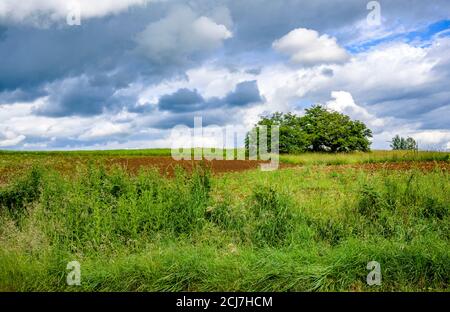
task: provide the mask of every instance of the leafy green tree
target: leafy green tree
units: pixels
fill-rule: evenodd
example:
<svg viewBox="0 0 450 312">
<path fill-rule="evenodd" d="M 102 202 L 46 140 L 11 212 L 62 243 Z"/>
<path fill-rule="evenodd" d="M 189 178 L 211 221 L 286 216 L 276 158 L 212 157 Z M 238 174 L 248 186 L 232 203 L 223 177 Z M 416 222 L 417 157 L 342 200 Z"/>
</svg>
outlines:
<svg viewBox="0 0 450 312">
<path fill-rule="evenodd" d="M 368 151 L 370 146 L 369 138 L 372 137 L 372 132 L 361 121 L 353 121 L 347 116 L 338 112 L 330 111 L 321 106 L 314 106 L 306 111 L 305 116 L 300 116 L 290 113 L 285 114 L 277 112 L 271 115 L 263 117 L 255 126 L 257 131 L 248 133 L 246 139 L 246 147 L 249 148 L 250 142 L 257 142 L 256 139 L 259 134 L 258 130 L 258 126 L 267 126 L 270 141 L 270 130 L 273 125 L 279 126 L 279 136 L 280 153 L 297 153 L 310 151 L 319 152 L 339 152 L 362 151 Z"/>
<path fill-rule="evenodd" d="M 268 150 L 270 153 L 271 127 L 274 125 L 279 126 L 279 147 L 281 153 L 297 153 L 306 151 L 309 143 L 306 132 L 301 128 L 298 116 L 291 113 L 284 114 L 277 112 L 272 115 L 262 117 L 256 126 L 267 126 L 267 138 Z M 259 127 L 254 127 L 255 132 L 249 132 L 246 137 L 246 148 L 249 149 L 250 142 L 256 143 L 255 148 L 260 134 Z"/>
<path fill-rule="evenodd" d="M 390 145 L 393 150 L 418 150 L 418 145 L 416 141 L 411 137 L 407 137 L 406 139 L 397 135 L 393 138 L 392 137 L 391 145 Z"/>
<path fill-rule="evenodd" d="M 402 138 L 398 135 L 394 136 L 396 137 L 393 137 L 390 145 L 393 151 L 394 150 L 402 150 L 404 146 L 404 138 Z"/>
<path fill-rule="evenodd" d="M 413 138 L 409 137 L 406 140 L 406 146 L 408 150 L 418 150 L 418 144 Z"/>
</svg>

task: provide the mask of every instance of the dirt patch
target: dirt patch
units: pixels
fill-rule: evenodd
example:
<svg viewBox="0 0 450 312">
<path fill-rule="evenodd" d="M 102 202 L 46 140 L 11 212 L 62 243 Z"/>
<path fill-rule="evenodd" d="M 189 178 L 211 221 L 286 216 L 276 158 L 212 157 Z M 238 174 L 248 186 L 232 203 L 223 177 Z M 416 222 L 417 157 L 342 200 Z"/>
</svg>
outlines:
<svg viewBox="0 0 450 312">
<path fill-rule="evenodd" d="M 106 162 L 108 166 L 117 165 L 122 166 L 132 173 L 136 173 L 142 168 L 149 168 L 153 167 L 158 169 L 162 173 L 172 177 L 176 166 L 180 166 L 190 173 L 195 166 L 199 166 L 202 162 L 215 174 L 219 174 L 229 172 L 237 172 L 255 169 L 259 169 L 260 165 L 268 162 L 260 161 L 238 160 L 227 160 L 197 161 L 187 160 L 177 161 L 169 157 L 127 157 L 119 158 L 109 158 Z M 390 170 L 399 171 L 405 171 L 415 169 L 426 171 L 430 171 L 438 168 L 443 170 L 450 171 L 450 162 L 442 161 L 428 161 L 426 162 L 417 162 L 373 163 L 359 164 L 333 165 L 325 166 L 322 170 L 333 171 L 344 171 L 347 169 L 354 169 L 370 171 Z M 279 163 L 279 169 L 294 167 L 303 167 L 296 165 Z"/>
<path fill-rule="evenodd" d="M 219 174 L 229 172 L 238 172 L 248 170 L 259 169 L 261 164 L 268 163 L 267 161 L 233 160 L 215 160 L 209 161 L 205 160 L 201 161 L 185 160 L 177 161 L 169 156 L 132 156 L 130 157 L 61 157 L 53 159 L 49 158 L 45 159 L 45 161 L 39 160 L 25 164 L 17 164 L 12 168 L 0 168 L 0 186 L 7 184 L 16 177 L 26 172 L 35 164 L 48 168 L 54 169 L 64 175 L 71 176 L 78 165 L 83 165 L 91 162 L 95 165 L 99 165 L 104 164 L 108 169 L 117 164 L 135 175 L 141 168 L 157 168 L 161 173 L 172 177 L 177 166 L 191 172 L 194 167 L 198 166 L 202 163 L 211 170 L 212 174 Z M 293 165 L 279 164 L 279 168 L 291 167 Z"/>
<path fill-rule="evenodd" d="M 193 167 L 200 165 L 201 161 L 195 161 L 187 160 L 177 161 L 170 157 L 140 156 L 133 156 L 131 157 L 101 157 L 97 158 L 87 157 L 63 157 L 52 159 L 47 158 L 45 161 L 37 159 L 33 162 L 18 164 L 13 167 L 6 167 L 0 168 L 0 186 L 6 185 L 16 177 L 30 169 L 33 163 L 39 164 L 45 167 L 55 169 L 64 175 L 72 175 L 77 165 L 87 164 L 90 160 L 99 164 L 103 163 L 108 167 L 115 165 L 119 165 L 127 169 L 132 173 L 136 173 L 142 168 L 156 168 L 163 174 L 173 176 L 175 167 L 179 166 L 190 172 Z M 404 171 L 414 169 L 425 171 L 430 171 L 437 168 L 446 171 L 450 171 L 450 162 L 446 161 L 424 161 L 422 162 L 394 162 L 340 165 L 320 166 L 312 166 L 318 170 L 342 172 L 348 169 L 354 169 L 370 171 L 389 170 L 397 170 Z M 205 165 L 210 168 L 214 174 L 220 174 L 228 172 L 239 172 L 247 170 L 259 169 L 260 165 L 267 162 L 261 161 L 239 160 L 214 160 L 210 161 L 204 161 Z M 279 163 L 279 168 L 300 167 L 296 165 Z"/>
<path fill-rule="evenodd" d="M 268 163 L 263 161 L 237 160 L 214 160 L 210 161 L 206 160 L 201 161 L 187 160 L 183 160 L 177 161 L 170 157 L 129 157 L 125 158 L 110 158 L 105 162 L 110 166 L 115 165 L 119 165 L 134 173 L 138 172 L 142 168 L 157 168 L 162 173 L 172 176 L 176 167 L 178 166 L 190 172 L 193 168 L 202 164 L 209 168 L 214 173 L 236 172 L 261 168 L 260 167 L 261 164 Z M 285 165 L 280 163 L 280 167 L 288 167 Z"/>
</svg>

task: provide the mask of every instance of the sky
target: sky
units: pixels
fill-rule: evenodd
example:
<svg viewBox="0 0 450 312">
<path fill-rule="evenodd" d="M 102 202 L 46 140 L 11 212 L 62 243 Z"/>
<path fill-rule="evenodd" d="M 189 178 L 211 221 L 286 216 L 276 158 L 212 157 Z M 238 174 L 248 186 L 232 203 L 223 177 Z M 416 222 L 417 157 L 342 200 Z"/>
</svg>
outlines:
<svg viewBox="0 0 450 312">
<path fill-rule="evenodd" d="M 389 142 L 396 134 L 415 138 L 421 149 L 450 150 L 450 0 L 398 0 L 394 1 L 336 0 L 297 1 L 293 0 L 193 0 L 187 1 L 165 0 L 83 0 L 73 1 L 47 0 L 0 0 L 0 149 L 29 150 L 64 150 L 174 147 L 188 144 L 192 132 L 181 133 L 173 130 L 179 125 L 193 127 L 195 117 L 201 117 L 203 127 L 207 129 L 232 129 L 240 138 L 263 116 L 277 111 L 304 114 L 305 109 L 315 105 L 321 105 L 362 121 L 373 131 L 372 149 L 389 149 Z M 222 142 L 205 130 L 205 136 L 195 144 L 221 147 Z"/>
</svg>

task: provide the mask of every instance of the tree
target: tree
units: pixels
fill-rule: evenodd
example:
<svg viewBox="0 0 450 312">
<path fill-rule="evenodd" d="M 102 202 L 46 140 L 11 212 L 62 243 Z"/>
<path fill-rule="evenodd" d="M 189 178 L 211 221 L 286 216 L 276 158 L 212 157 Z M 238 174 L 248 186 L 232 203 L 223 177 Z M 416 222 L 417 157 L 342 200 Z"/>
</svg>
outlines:
<svg viewBox="0 0 450 312">
<path fill-rule="evenodd" d="M 336 112 L 328 110 L 321 106 L 314 106 L 307 110 L 304 116 L 300 116 L 290 113 L 284 114 L 278 112 L 268 116 L 263 117 L 254 127 L 263 126 L 267 126 L 269 135 L 271 126 L 275 125 L 279 126 L 279 135 L 280 153 L 295 153 L 311 151 L 318 152 L 339 152 L 362 151 L 368 151 L 370 146 L 369 138 L 372 137 L 372 132 L 361 121 L 353 121 L 346 115 Z M 250 141 L 256 142 L 255 137 L 250 140 L 251 132 L 246 136 L 246 147 L 249 148 Z"/>
<path fill-rule="evenodd" d="M 397 135 L 393 138 L 392 137 L 391 145 L 390 145 L 393 150 L 418 150 L 418 145 L 416 141 L 411 137 L 407 137 L 406 139 Z"/>
<path fill-rule="evenodd" d="M 393 151 L 394 150 L 402 150 L 404 146 L 404 138 L 402 138 L 398 135 L 396 135 L 392 140 L 390 145 Z"/>
</svg>

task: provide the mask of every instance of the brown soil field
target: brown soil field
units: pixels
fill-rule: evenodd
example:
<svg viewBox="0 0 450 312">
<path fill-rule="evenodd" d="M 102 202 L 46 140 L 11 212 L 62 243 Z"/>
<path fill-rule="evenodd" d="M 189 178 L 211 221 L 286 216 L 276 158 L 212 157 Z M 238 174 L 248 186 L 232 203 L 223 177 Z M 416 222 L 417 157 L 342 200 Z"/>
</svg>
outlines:
<svg viewBox="0 0 450 312">
<path fill-rule="evenodd" d="M 109 158 L 106 162 L 108 166 L 118 165 L 123 167 L 132 173 L 136 173 L 142 168 L 157 168 L 161 173 L 169 176 L 173 176 L 175 167 L 179 166 L 190 172 L 194 166 L 198 166 L 202 163 L 211 169 L 212 174 L 219 174 L 229 172 L 238 172 L 248 170 L 257 169 L 265 162 L 261 161 L 237 160 L 227 160 L 197 161 L 187 160 L 177 161 L 169 157 L 125 157 L 121 158 Z M 450 162 L 442 161 L 426 161 L 422 162 L 411 162 L 381 163 L 337 165 L 331 165 L 322 167 L 318 170 L 337 171 L 343 171 L 349 169 L 353 169 L 371 171 L 387 170 L 404 171 L 415 169 L 426 171 L 430 171 L 438 168 L 446 171 L 450 171 Z M 279 169 L 297 167 L 302 167 L 297 165 L 279 163 Z"/>
<path fill-rule="evenodd" d="M 167 174 L 172 177 L 174 171 L 177 166 L 181 167 L 189 172 L 196 166 L 203 164 L 214 173 L 217 174 L 228 172 L 236 172 L 254 169 L 258 169 L 262 163 L 266 163 L 263 161 L 235 160 L 214 160 L 210 161 L 206 160 L 201 161 L 183 160 L 178 161 L 173 159 L 170 157 L 128 157 L 124 158 L 110 158 L 105 162 L 109 165 L 118 165 L 122 166 L 131 172 L 134 173 L 138 172 L 140 168 L 149 168 L 154 167 L 159 169 L 162 174 Z M 290 165 L 280 164 L 280 168 L 288 167 Z"/>
<path fill-rule="evenodd" d="M 97 159 L 94 162 L 104 163 L 108 167 L 116 165 L 122 166 L 132 173 L 136 173 L 142 168 L 157 168 L 161 174 L 165 174 L 172 177 L 176 166 L 180 166 L 190 172 L 194 166 L 198 166 L 203 162 L 206 167 L 210 168 L 213 174 L 219 174 L 229 172 L 238 172 L 247 170 L 258 169 L 264 161 L 234 160 L 227 160 L 197 161 L 187 160 L 177 161 L 169 157 L 161 157 L 149 156 L 145 157 L 110 157 Z M 349 169 L 354 169 L 371 171 L 388 170 L 397 170 L 404 171 L 414 169 L 429 171 L 438 168 L 446 171 L 450 171 L 450 162 L 442 161 L 426 161 L 422 162 L 410 162 L 355 164 L 320 166 L 319 170 L 334 171 L 343 171 Z M 71 175 L 76 166 L 87 162 L 90 158 L 80 159 L 82 158 L 73 159 L 69 158 L 63 159 L 53 162 L 47 160 L 43 166 L 53 168 L 65 175 Z M 16 176 L 21 174 L 29 168 L 32 164 L 23 164 L 13 168 L 0 168 L 0 185 L 4 185 L 12 181 Z M 280 163 L 278 168 L 301 167 L 291 164 L 284 164 Z"/>
<path fill-rule="evenodd" d="M 134 157 L 112 157 L 92 159 L 86 158 L 60 158 L 54 161 L 48 159 L 42 163 L 38 161 L 32 162 L 41 165 L 47 168 L 52 168 L 60 172 L 65 175 L 71 175 L 77 166 L 88 163 L 91 159 L 94 163 L 105 164 L 107 168 L 117 165 L 122 167 L 134 174 L 138 172 L 141 168 L 157 168 L 163 175 L 173 176 L 176 166 L 181 167 L 190 173 L 194 167 L 203 164 L 210 169 L 213 174 L 219 174 L 229 172 L 236 172 L 255 169 L 259 169 L 260 165 L 268 162 L 262 161 L 236 160 L 221 160 L 203 161 L 183 160 L 179 161 L 175 160 L 171 157 L 158 157 L 154 156 L 140 157 L 132 156 Z M 0 185 L 9 183 L 16 176 L 20 175 L 31 167 L 32 163 L 19 164 L 13 168 L 0 168 Z M 293 165 L 279 164 L 279 168 L 291 167 Z"/>
</svg>

